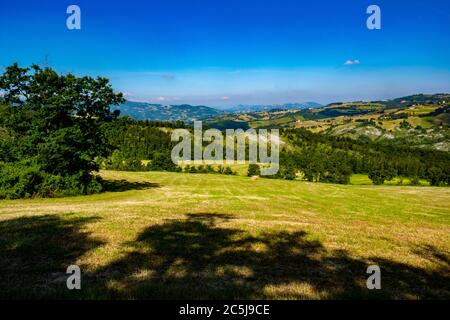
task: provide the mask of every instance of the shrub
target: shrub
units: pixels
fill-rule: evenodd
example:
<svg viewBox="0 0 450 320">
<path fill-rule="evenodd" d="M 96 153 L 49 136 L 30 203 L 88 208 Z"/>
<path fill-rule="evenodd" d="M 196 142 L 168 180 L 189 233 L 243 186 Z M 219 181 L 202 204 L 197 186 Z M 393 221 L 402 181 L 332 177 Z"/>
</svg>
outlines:
<svg viewBox="0 0 450 320">
<path fill-rule="evenodd" d="M 63 176 L 59 175 L 55 175 L 43 172 L 38 165 L 34 164 L 14 163 L 5 163 L 0 165 L 0 199 L 12 199 L 38 197 L 49 197 L 72 196 L 84 194 L 100 193 L 103 189 L 101 178 L 87 174 L 83 171 L 70 175 Z"/>
<path fill-rule="evenodd" d="M 180 169 L 177 165 L 173 163 L 170 152 L 159 152 L 155 153 L 153 158 L 151 162 L 147 165 L 148 169 L 152 171 L 166 171 L 173 172 L 180 171 Z"/>
<path fill-rule="evenodd" d="M 247 176 L 251 177 L 254 176 L 259 176 L 261 174 L 260 170 L 260 166 L 257 164 L 249 164 L 248 170 L 247 172 Z"/>
<path fill-rule="evenodd" d="M 191 166 L 189 169 L 189 173 L 198 173 L 198 171 L 196 167 L 195 166 Z"/>
<path fill-rule="evenodd" d="M 420 181 L 419 177 L 416 176 L 412 178 L 410 182 L 411 185 L 415 186 L 419 186 L 421 184 Z"/>
<path fill-rule="evenodd" d="M 223 174 L 227 175 L 231 175 L 235 174 L 230 167 L 226 167 L 223 172 Z"/>
<path fill-rule="evenodd" d="M 0 199 L 7 199 L 28 198 L 38 193 L 39 187 L 43 180 L 43 174 L 37 165 L 31 165 L 20 163 L 5 163 L 0 165 Z"/>
<path fill-rule="evenodd" d="M 205 170 L 206 173 L 215 173 L 215 172 L 214 168 L 210 165 L 206 165 Z"/>
</svg>

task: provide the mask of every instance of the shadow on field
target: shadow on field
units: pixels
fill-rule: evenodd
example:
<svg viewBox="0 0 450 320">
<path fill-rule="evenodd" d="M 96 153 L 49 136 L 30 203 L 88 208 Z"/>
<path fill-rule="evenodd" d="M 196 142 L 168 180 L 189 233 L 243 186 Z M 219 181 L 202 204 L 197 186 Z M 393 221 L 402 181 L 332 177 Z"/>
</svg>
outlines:
<svg viewBox="0 0 450 320">
<path fill-rule="evenodd" d="M 441 265 L 441 268 L 446 269 L 450 274 L 450 252 L 445 252 L 441 250 L 440 249 L 430 245 L 426 245 L 418 248 L 414 251 L 414 253 L 424 258 L 433 262 Z M 450 282 L 448 285 L 450 286 Z"/>
<path fill-rule="evenodd" d="M 133 190 L 142 190 L 154 188 L 158 188 L 161 186 L 157 183 L 143 182 L 132 182 L 125 180 L 104 180 L 103 183 L 105 192 L 121 192 Z"/>
<path fill-rule="evenodd" d="M 364 260 L 353 258 L 344 251 L 327 249 L 318 241 L 310 238 L 305 231 L 290 232 L 284 231 L 260 232 L 250 236 L 247 232 L 227 226 L 234 216 L 223 214 L 204 213 L 186 215 L 185 219 L 167 221 L 161 224 L 148 227 L 128 244 L 122 257 L 90 273 L 82 265 L 82 290 L 69 291 L 66 287 L 66 268 L 89 251 L 105 244 L 84 231 L 86 225 L 98 221 L 97 217 L 81 218 L 71 214 L 26 217 L 0 221 L 0 298 L 98 298 L 193 299 L 259 299 L 284 298 L 293 299 L 326 298 L 336 299 L 395 298 L 399 299 L 424 298 L 450 299 L 450 278 L 448 270 L 448 254 L 430 246 L 422 248 L 415 254 L 434 262 L 435 270 L 424 269 L 375 257 Z M 382 290 L 367 290 L 366 285 L 366 269 L 369 264 L 380 265 Z"/>
<path fill-rule="evenodd" d="M 54 298 L 70 294 L 66 287 L 66 270 L 68 266 L 75 263 L 76 259 L 88 251 L 101 245 L 102 242 L 91 238 L 89 233 L 82 231 L 84 225 L 97 221 L 97 217 L 83 218 L 75 217 L 71 214 L 61 216 L 51 215 L 24 217 L 0 221 L 0 299 L 29 298 Z"/>
<path fill-rule="evenodd" d="M 350 257 L 344 250 L 327 250 L 320 242 L 308 238 L 308 234 L 304 231 L 292 232 L 281 231 L 261 233 L 251 236 L 239 230 L 224 227 L 227 221 L 234 218 L 230 215 L 203 213 L 205 214 L 187 214 L 184 220 L 169 220 L 165 223 L 149 227 L 142 232 L 132 244 L 135 249 L 127 255 L 89 276 L 91 280 L 109 284 L 94 290 L 104 293 L 111 298 L 184 299 L 228 299 L 279 298 L 299 299 L 320 297 L 336 299 L 359 298 L 450 298 L 448 286 L 450 279 L 445 271 L 430 271 L 391 261 L 374 258 L 368 259 L 371 263 Z M 366 285 L 366 269 L 369 264 L 377 264 L 381 267 L 382 281 L 382 290 L 367 290 Z"/>
</svg>

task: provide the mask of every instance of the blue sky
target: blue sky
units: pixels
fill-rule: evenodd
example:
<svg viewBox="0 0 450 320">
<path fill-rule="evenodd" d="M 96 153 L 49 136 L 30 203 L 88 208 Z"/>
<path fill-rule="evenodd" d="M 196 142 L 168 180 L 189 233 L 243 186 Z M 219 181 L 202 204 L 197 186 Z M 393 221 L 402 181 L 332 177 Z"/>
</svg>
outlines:
<svg viewBox="0 0 450 320">
<path fill-rule="evenodd" d="M 109 77 L 115 88 L 125 93 L 129 100 L 174 103 L 204 104 L 214 106 L 315 101 L 322 103 L 364 99 L 386 99 L 414 93 L 450 92 L 450 0 L 389 1 L 341 0 L 292 1 L 284 0 L 184 0 L 110 1 L 104 0 L 2 1 L 0 7 L 0 67 L 4 67 L 16 61 L 23 65 L 46 62 L 59 71 Z M 382 13 L 382 30 L 368 30 L 366 26 L 366 8 L 373 3 L 379 5 Z M 76 3 L 81 9 L 81 30 L 67 30 L 66 25 L 66 7 Z M 359 64 L 344 64 L 348 61 L 358 60 Z"/>
</svg>

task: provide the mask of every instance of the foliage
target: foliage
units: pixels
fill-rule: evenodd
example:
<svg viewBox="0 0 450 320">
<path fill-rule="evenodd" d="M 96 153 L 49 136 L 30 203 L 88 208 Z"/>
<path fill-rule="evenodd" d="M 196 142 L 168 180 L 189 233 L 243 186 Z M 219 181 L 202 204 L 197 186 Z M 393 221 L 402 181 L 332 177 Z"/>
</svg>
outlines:
<svg viewBox="0 0 450 320">
<path fill-rule="evenodd" d="M 377 185 L 381 185 L 383 184 L 385 180 L 391 180 L 395 177 L 396 173 L 396 172 L 393 167 L 388 164 L 390 163 L 383 162 L 379 162 L 371 168 L 368 173 L 368 177 L 372 180 L 373 184 Z"/>
<path fill-rule="evenodd" d="M 282 150 L 280 156 L 280 173 L 287 168 L 293 168 L 301 172 L 306 180 L 347 184 L 352 173 L 370 174 L 375 183 L 381 183 L 396 175 L 421 179 L 427 179 L 433 185 L 450 185 L 450 153 L 426 148 L 414 148 L 394 141 L 390 142 L 376 142 L 364 137 L 353 139 L 345 137 L 338 137 L 330 135 L 313 133 L 305 129 L 283 130 L 283 137 L 292 147 L 288 150 Z"/>
<path fill-rule="evenodd" d="M 105 157 L 110 155 L 113 149 L 107 140 L 103 128 L 104 124 L 116 118 L 119 113 L 110 111 L 110 106 L 119 104 L 124 101 L 121 93 L 115 93 L 106 78 L 77 77 L 71 74 L 61 75 L 49 67 L 43 68 L 33 64 L 30 68 L 22 68 L 13 63 L 0 77 L 1 104 L 0 113 L 0 134 L 2 138 L 0 145 L 0 161 L 4 162 L 0 187 L 3 191 L 1 197 L 21 197 L 38 195 L 73 194 L 85 194 L 101 188 L 92 173 L 100 168 L 95 160 L 97 156 Z M 12 170 L 16 173 L 11 180 L 2 177 Z M 26 188 L 23 184 L 30 184 Z"/>
<path fill-rule="evenodd" d="M 249 164 L 247 175 L 248 176 L 250 177 L 255 176 L 259 176 L 261 174 L 259 165 L 257 164 Z"/>
</svg>

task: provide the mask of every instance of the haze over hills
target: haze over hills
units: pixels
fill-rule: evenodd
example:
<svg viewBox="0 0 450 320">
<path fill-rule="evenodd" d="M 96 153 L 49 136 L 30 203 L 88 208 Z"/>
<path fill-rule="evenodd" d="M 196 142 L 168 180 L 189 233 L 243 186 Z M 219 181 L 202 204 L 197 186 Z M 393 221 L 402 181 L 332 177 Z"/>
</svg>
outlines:
<svg viewBox="0 0 450 320">
<path fill-rule="evenodd" d="M 306 102 L 302 103 L 292 103 L 280 104 L 258 105 L 240 105 L 227 109 L 228 112 L 235 113 L 239 113 L 258 112 L 262 111 L 281 110 L 300 110 L 314 108 L 322 107 L 322 105 L 318 103 L 314 102 Z"/>
<path fill-rule="evenodd" d="M 291 119 L 296 121 L 299 116 L 305 120 L 320 119 L 334 117 L 367 114 L 378 111 L 394 109 L 402 109 L 417 105 L 425 105 L 450 104 L 450 94 L 419 94 L 387 100 L 379 101 L 367 101 L 339 102 L 331 103 L 325 106 L 315 102 L 277 104 L 261 105 L 240 105 L 225 109 L 220 109 L 202 105 L 195 106 L 187 104 L 173 105 L 158 104 L 143 102 L 128 101 L 117 107 L 111 108 L 120 110 L 122 116 L 128 116 L 137 120 L 175 121 L 179 120 L 187 123 L 197 120 L 207 120 L 211 123 L 213 118 L 218 121 L 227 120 L 233 120 L 248 122 L 256 120 L 269 120 L 275 118 L 295 117 Z M 281 121 L 286 125 L 287 119 Z M 217 126 L 222 128 L 222 124 Z"/>
<path fill-rule="evenodd" d="M 186 104 L 178 105 L 166 105 L 141 102 L 126 101 L 126 102 L 117 107 L 113 108 L 120 110 L 122 116 L 128 116 L 134 119 L 139 120 L 178 121 L 179 120 L 188 123 L 197 120 L 218 116 L 224 114 L 223 111 L 213 108 L 205 106 L 194 106 Z"/>
<path fill-rule="evenodd" d="M 222 115 L 205 121 L 209 127 L 221 130 L 228 128 L 236 129 L 261 128 L 283 128 L 298 129 L 303 128 L 313 132 L 356 138 L 364 136 L 374 140 L 390 140 L 395 139 L 401 143 L 420 147 L 429 146 L 439 150 L 450 151 L 450 94 L 443 94 L 427 95 L 420 94 L 384 101 L 371 101 L 341 102 L 333 103 L 323 107 L 299 110 L 275 110 Z"/>
<path fill-rule="evenodd" d="M 321 107 L 320 104 L 313 102 L 265 105 L 243 105 L 221 110 L 203 105 L 195 106 L 187 104 L 175 105 L 167 105 L 142 102 L 127 101 L 120 106 L 112 108 L 120 110 L 122 116 L 128 116 L 134 119 L 139 120 L 177 121 L 178 120 L 188 123 L 197 120 L 207 119 L 228 114 L 235 114 L 251 112 L 256 112 L 278 110 L 303 110 L 313 108 Z"/>
</svg>

